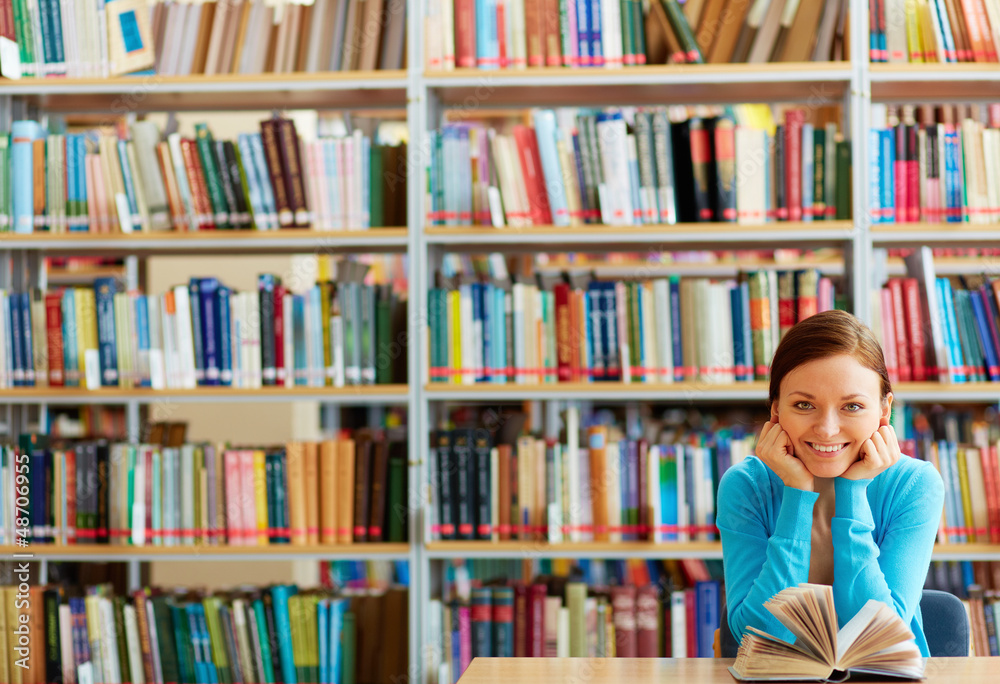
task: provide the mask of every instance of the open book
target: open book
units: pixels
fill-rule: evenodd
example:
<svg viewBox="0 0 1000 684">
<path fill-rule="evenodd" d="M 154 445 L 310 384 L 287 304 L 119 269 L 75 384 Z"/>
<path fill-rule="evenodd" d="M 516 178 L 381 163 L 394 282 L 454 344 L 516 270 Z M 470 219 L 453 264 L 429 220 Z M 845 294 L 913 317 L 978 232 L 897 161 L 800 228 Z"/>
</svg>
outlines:
<svg viewBox="0 0 1000 684">
<path fill-rule="evenodd" d="M 735 664 L 728 669 L 736 679 L 742 681 L 782 681 L 786 680 L 843 681 L 853 674 L 860 673 L 911 679 L 923 679 L 924 663 L 911 631 L 898 615 L 884 603 L 871 599 L 839 632 L 831 586 L 804 583 L 781 591 L 765 603 L 765 607 L 796 636 L 796 644 L 789 644 L 753 627 L 749 627 L 741 642 Z"/>
</svg>

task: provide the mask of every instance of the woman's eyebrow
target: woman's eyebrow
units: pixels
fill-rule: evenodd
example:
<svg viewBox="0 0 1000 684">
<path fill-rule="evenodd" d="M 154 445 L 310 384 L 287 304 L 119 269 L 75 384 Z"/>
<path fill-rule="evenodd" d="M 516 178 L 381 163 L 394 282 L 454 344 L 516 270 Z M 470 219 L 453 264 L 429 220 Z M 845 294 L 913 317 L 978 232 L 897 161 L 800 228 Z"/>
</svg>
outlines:
<svg viewBox="0 0 1000 684">
<path fill-rule="evenodd" d="M 844 401 L 856 398 L 868 398 L 866 394 L 862 393 L 854 393 L 841 397 L 841 400 Z M 814 396 L 806 392 L 798 390 L 794 390 L 789 393 L 791 395 L 800 395 L 806 398 L 811 400 L 816 398 Z"/>
</svg>

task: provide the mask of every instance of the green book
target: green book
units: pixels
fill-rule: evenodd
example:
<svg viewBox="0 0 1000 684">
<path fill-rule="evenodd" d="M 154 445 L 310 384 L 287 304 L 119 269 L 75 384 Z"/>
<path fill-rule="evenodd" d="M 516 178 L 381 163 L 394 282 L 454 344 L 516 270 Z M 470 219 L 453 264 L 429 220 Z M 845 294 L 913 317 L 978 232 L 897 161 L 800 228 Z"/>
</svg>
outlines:
<svg viewBox="0 0 1000 684">
<path fill-rule="evenodd" d="M 122 682 L 132 682 L 131 671 L 128 655 L 127 637 L 124 614 L 125 598 L 121 596 L 115 596 L 112 600 L 113 611 L 115 618 L 115 622 L 114 627 L 119 660 L 119 665 Z"/>
<path fill-rule="evenodd" d="M 197 675 L 194 665 L 195 659 L 193 641 L 190 631 L 189 619 L 185 609 L 173 601 L 168 601 L 168 607 L 172 618 L 173 632 L 176 644 L 179 668 L 183 682 L 187 683 L 197 681 Z"/>
<path fill-rule="evenodd" d="M 622 53 L 622 64 L 618 66 L 626 65 L 630 66 L 635 65 L 636 49 L 634 20 L 631 8 L 632 0 L 619 0 L 620 25 L 620 29 Z"/>
<path fill-rule="evenodd" d="M 308 681 L 304 666 L 303 649 L 302 643 L 304 632 L 301 607 L 302 596 L 294 595 L 288 598 L 288 607 L 290 622 L 290 633 L 292 648 L 292 659 L 296 679 L 299 683 Z"/>
<path fill-rule="evenodd" d="M 406 458 L 391 458 L 389 462 L 388 501 L 388 542 L 404 542 L 406 533 L 404 515 L 406 508 L 405 494 Z"/>
<path fill-rule="evenodd" d="M 233 145 L 233 152 L 235 163 L 239 173 L 239 181 L 243 195 L 247 200 L 247 210 L 249 213 L 249 224 L 253 229 L 262 230 L 266 227 L 258 221 L 262 220 L 255 215 L 255 208 L 249 201 L 251 197 L 245 164 L 240 149 L 239 145 Z"/>
<path fill-rule="evenodd" d="M 683 49 L 688 63 L 703 63 L 703 58 L 692 30 L 677 0 L 661 0 L 669 22 Z"/>
<path fill-rule="evenodd" d="M 369 172 L 370 184 L 369 201 L 370 205 L 369 222 L 369 227 L 380 227 L 385 226 L 383 166 L 383 146 L 372 144 L 370 151 L 370 159 Z"/>
<path fill-rule="evenodd" d="M 836 146 L 836 220 L 851 220 L 851 168 L 852 164 L 851 153 L 851 143 L 847 141 L 837 141 Z"/>
<path fill-rule="evenodd" d="M 180 682 L 180 668 L 178 659 L 177 646 L 174 640 L 170 610 L 168 605 L 169 597 L 165 595 L 157 595 L 149 599 L 152 604 L 153 612 L 157 633 L 157 642 L 159 650 L 162 674 L 165 682 Z"/>
<path fill-rule="evenodd" d="M 341 684 L 356 684 L 356 619 L 354 614 L 350 612 L 346 612 L 343 617 L 343 622 L 341 634 L 341 643 L 343 668 L 341 680 Z"/>
<path fill-rule="evenodd" d="M 198 122 L 195 126 L 196 143 L 208 192 L 209 199 L 213 212 L 212 221 L 218 229 L 226 229 L 231 227 L 229 221 L 229 207 L 221 183 L 220 173 L 214 151 L 214 142 L 211 134 L 206 124 Z"/>
<path fill-rule="evenodd" d="M 392 380 L 393 342 L 391 335 L 392 290 L 390 285 L 377 285 L 376 290 L 376 327 L 375 336 L 376 344 L 375 367 L 375 384 L 389 384 Z"/>
<path fill-rule="evenodd" d="M 275 681 L 275 674 L 273 664 L 270 637 L 267 627 L 267 623 L 263 601 L 260 597 L 253 601 L 253 616 L 256 626 L 256 637 L 260 646 L 262 661 L 264 672 L 265 684 L 273 684 Z"/>
<path fill-rule="evenodd" d="M 205 597 L 202 601 L 210 639 L 212 658 L 216 667 L 220 684 L 232 684 L 232 678 L 226 646 L 220 623 L 219 612 L 221 601 L 218 597 Z"/>
</svg>

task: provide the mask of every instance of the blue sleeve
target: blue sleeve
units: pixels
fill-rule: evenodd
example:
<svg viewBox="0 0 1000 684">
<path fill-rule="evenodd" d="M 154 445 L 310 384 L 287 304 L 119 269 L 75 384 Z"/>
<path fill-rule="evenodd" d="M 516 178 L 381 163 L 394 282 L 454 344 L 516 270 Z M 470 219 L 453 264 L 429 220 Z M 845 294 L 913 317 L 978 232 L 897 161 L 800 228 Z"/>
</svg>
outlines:
<svg viewBox="0 0 1000 684">
<path fill-rule="evenodd" d="M 722 478 L 719 486 L 717 523 L 722 540 L 729 626 L 738 642 L 749 625 L 793 643 L 795 637 L 764 607 L 764 603 L 781 590 L 808 581 L 811 547 L 812 513 L 818 493 L 784 487 L 780 507 L 773 525 L 769 524 L 771 516 L 771 493 L 760 489 L 769 485 L 766 466 L 754 459 L 727 471 Z M 760 477 L 754 478 L 753 469 L 760 471 Z M 773 527 L 774 533 L 769 535 L 768 529 Z"/>
<path fill-rule="evenodd" d="M 875 540 L 873 533 L 875 526 L 867 491 L 872 480 L 848 480 L 840 477 L 835 480 L 836 505 L 831 527 L 836 572 L 833 587 L 838 620 L 842 626 L 871 599 L 882 601 L 895 610 L 908 626 L 911 622 L 920 600 L 932 553 L 943 505 L 943 485 L 940 475 L 931 465 L 921 463 L 914 473 L 898 483 L 887 482 L 883 493 L 881 539 Z"/>
</svg>

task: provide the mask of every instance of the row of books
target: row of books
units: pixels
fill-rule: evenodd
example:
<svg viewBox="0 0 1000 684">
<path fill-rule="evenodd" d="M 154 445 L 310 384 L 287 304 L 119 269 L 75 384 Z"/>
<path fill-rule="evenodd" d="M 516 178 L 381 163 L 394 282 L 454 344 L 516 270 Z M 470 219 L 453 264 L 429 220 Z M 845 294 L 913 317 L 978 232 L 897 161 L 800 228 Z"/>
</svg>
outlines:
<svg viewBox="0 0 1000 684">
<path fill-rule="evenodd" d="M 431 505 L 428 509 L 431 538 L 497 540 L 517 539 L 554 542 L 689 541 L 712 541 L 718 538 L 715 526 L 715 492 L 722 473 L 754 452 L 755 436 L 740 427 L 701 432 L 658 435 L 652 439 L 627 439 L 616 426 L 594 425 L 581 430 L 578 410 L 569 408 L 566 415 L 566 433 L 563 440 L 522 436 L 513 444 L 493 444 L 488 431 L 468 429 L 432 432 L 429 456 Z"/>
<path fill-rule="evenodd" d="M 712 657 L 714 634 L 720 623 L 721 587 L 719 580 L 698 581 L 693 588 L 665 591 L 654 585 L 621 585 L 597 587 L 559 577 L 540 577 L 534 582 L 472 588 L 470 602 L 431 600 L 429 617 L 431 637 L 440 644 L 440 651 L 432 648 L 431 659 L 438 684 L 456 683 L 474 657 Z"/>
<path fill-rule="evenodd" d="M 931 251 L 927 246 L 916 249 L 904 258 L 908 277 L 897 283 L 889 281 L 889 289 L 873 293 L 874 322 L 887 354 L 887 363 L 895 367 L 900 380 L 919 379 L 949 383 L 1000 381 L 1000 307 L 992 278 L 984 275 L 975 285 L 967 278 L 959 277 L 960 288 L 954 286 L 949 278 L 937 277 Z"/>
<path fill-rule="evenodd" d="M 405 147 L 376 145 L 358 129 L 344 137 L 308 138 L 297 134 L 293 120 L 276 117 L 261 122 L 261 132 L 240 134 L 236 140 L 215 140 L 207 125 L 197 123 L 193 140 L 174 131 L 165 136 L 152 121 L 139 121 L 113 134 L 96 129 L 77 133 L 49 132 L 32 119 L 13 122 L 10 136 L 0 136 L 0 229 L 27 234 L 35 231 L 111 233 L 158 230 L 194 231 L 220 229 L 276 230 L 280 228 L 313 226 L 316 230 L 359 229 L 383 225 L 405 225 Z"/>
<path fill-rule="evenodd" d="M 407 668 L 407 590 L 396 587 L 384 592 L 337 596 L 326 590 L 301 590 L 295 585 L 278 585 L 215 593 L 143 589 L 126 596 L 115 595 L 110 585 L 77 587 L 31 586 L 22 597 L 16 586 L 0 587 L 6 609 L 0 611 L 0 629 L 5 635 L 0 647 L 0 679 L 21 684 L 64 683 L 172 682 L 196 684 L 255 681 L 373 683 L 404 674 Z M 24 626 L 31 649 L 17 648 L 20 631 L 14 626 Z M 382 645 L 389 647 L 380 655 L 375 656 Z"/>
<path fill-rule="evenodd" d="M 953 382 L 969 382 L 1000 381 L 1000 282 L 984 275 L 978 288 L 966 277 L 960 277 L 961 287 L 952 284 L 950 278 L 936 277 L 938 310 L 949 363 L 946 369 L 934 368 L 934 361 L 926 347 L 924 332 L 927 322 L 918 278 L 891 278 L 873 301 L 880 325 L 875 326 L 882 342 L 891 379 L 898 381 L 917 381 L 932 380 L 942 373 L 949 373 Z"/>
<path fill-rule="evenodd" d="M 544 67 L 597 67 L 614 68 L 669 63 L 791 62 L 839 60 L 847 58 L 847 0 L 786 3 L 782 0 L 741 0 L 729 4 L 721 0 L 656 0 L 652 3 L 575 0 L 563 4 L 553 0 L 434 0 L 427 5 L 424 21 L 426 67 L 433 70 L 463 68 L 494 69 Z"/>
<path fill-rule="evenodd" d="M 958 597 L 965 605 L 970 617 L 970 656 L 1000 656 L 1000 634 L 997 629 L 1000 624 L 1000 564 L 995 561 L 954 561 L 948 562 L 936 561 L 931 564 L 925 588 L 949 592 Z"/>
<path fill-rule="evenodd" d="M 507 283 L 469 282 L 432 288 L 429 293 L 430 375 L 431 382 L 473 383 L 538 383 L 604 381 L 663 383 L 697 380 L 718 383 L 766 379 L 772 355 L 785 330 L 816 312 L 835 308 L 833 282 L 813 269 L 796 271 L 752 271 L 735 280 L 669 277 L 635 281 L 598 281 L 585 274 L 567 277 L 565 282 Z"/>
<path fill-rule="evenodd" d="M 573 225 L 600 223 L 611 225 L 672 224 L 679 222 L 713 221 L 758 224 L 776 220 L 812 221 L 850 218 L 850 146 L 832 122 L 821 126 L 805 121 L 805 110 L 786 109 L 783 123 L 775 127 L 769 113 L 759 116 L 759 106 L 710 116 L 672 117 L 666 108 L 598 112 L 586 110 L 532 110 L 533 127 L 516 124 L 508 135 L 478 123 L 454 123 L 432 134 L 427 223 L 434 225 L 463 225 L 471 223 L 496 226 Z"/>
<path fill-rule="evenodd" d="M 995 161 L 1000 154 L 1000 104 L 990 104 L 986 110 L 986 119 L 956 118 L 952 108 L 942 107 L 939 116 L 925 108 L 904 107 L 899 112 L 882 105 L 872 105 L 870 180 L 872 203 L 871 216 L 874 223 L 945 222 L 991 223 L 1000 219 L 1000 169 Z M 918 110 L 920 114 L 920 123 L 914 118 Z"/>
<path fill-rule="evenodd" d="M 405 66 L 406 3 L 396 0 L 381 0 L 371 3 L 355 0 L 318 0 L 312 3 L 286 0 L 276 3 L 251 0 L 234 5 L 223 2 L 187 3 L 166 0 L 152 3 L 152 28 L 156 50 L 155 71 L 159 75 L 289 73 L 388 69 L 397 70 Z M 179 51 L 164 48 L 181 45 Z"/>
<path fill-rule="evenodd" d="M 871 62 L 909 63 L 997 62 L 997 47 L 1000 43 L 1000 4 L 995 0 L 923 0 L 919 3 L 905 0 L 870 0 L 870 34 L 869 49 Z"/>
<path fill-rule="evenodd" d="M 164 546 L 226 545 L 237 546 L 347 544 L 364 542 L 407 541 L 407 482 L 405 437 L 370 429 L 358 429 L 349 437 L 318 442 L 291 442 L 280 447 L 236 447 L 220 444 L 187 444 L 172 446 L 115 442 L 52 443 L 43 435 L 25 435 L 17 446 L 2 447 L 2 488 L 0 492 L 0 543 L 14 543 L 22 538 L 34 543 Z M 23 473 L 27 479 L 28 503 L 14 495 Z"/>
<path fill-rule="evenodd" d="M 0 291 L 0 388 L 33 386 L 101 388 L 106 387 L 168 389 L 222 386 L 257 388 L 264 386 L 337 386 L 406 382 L 405 347 L 400 342 L 405 331 L 405 301 L 389 285 L 364 284 L 365 266 L 357 262 L 344 262 L 337 281 L 316 284 L 301 294 L 291 293 L 276 275 L 261 274 L 257 291 L 237 292 L 213 278 L 194 278 L 157 296 L 122 290 L 113 278 L 97 278 L 93 286 L 23 292 Z"/>
<path fill-rule="evenodd" d="M 267 3 L 255 0 L 232 6 L 219 2 L 187 3 L 170 0 L 116 0 L 119 4 L 89 1 L 57 0 L 40 6 L 15 1 L 5 12 L 0 34 L 16 45 L 19 63 L 4 59 L 3 75 L 9 78 L 34 77 L 104 78 L 126 74 L 148 75 L 245 74 L 389 69 L 404 68 L 405 3 L 380 1 L 368 4 L 357 0 Z"/>
</svg>

